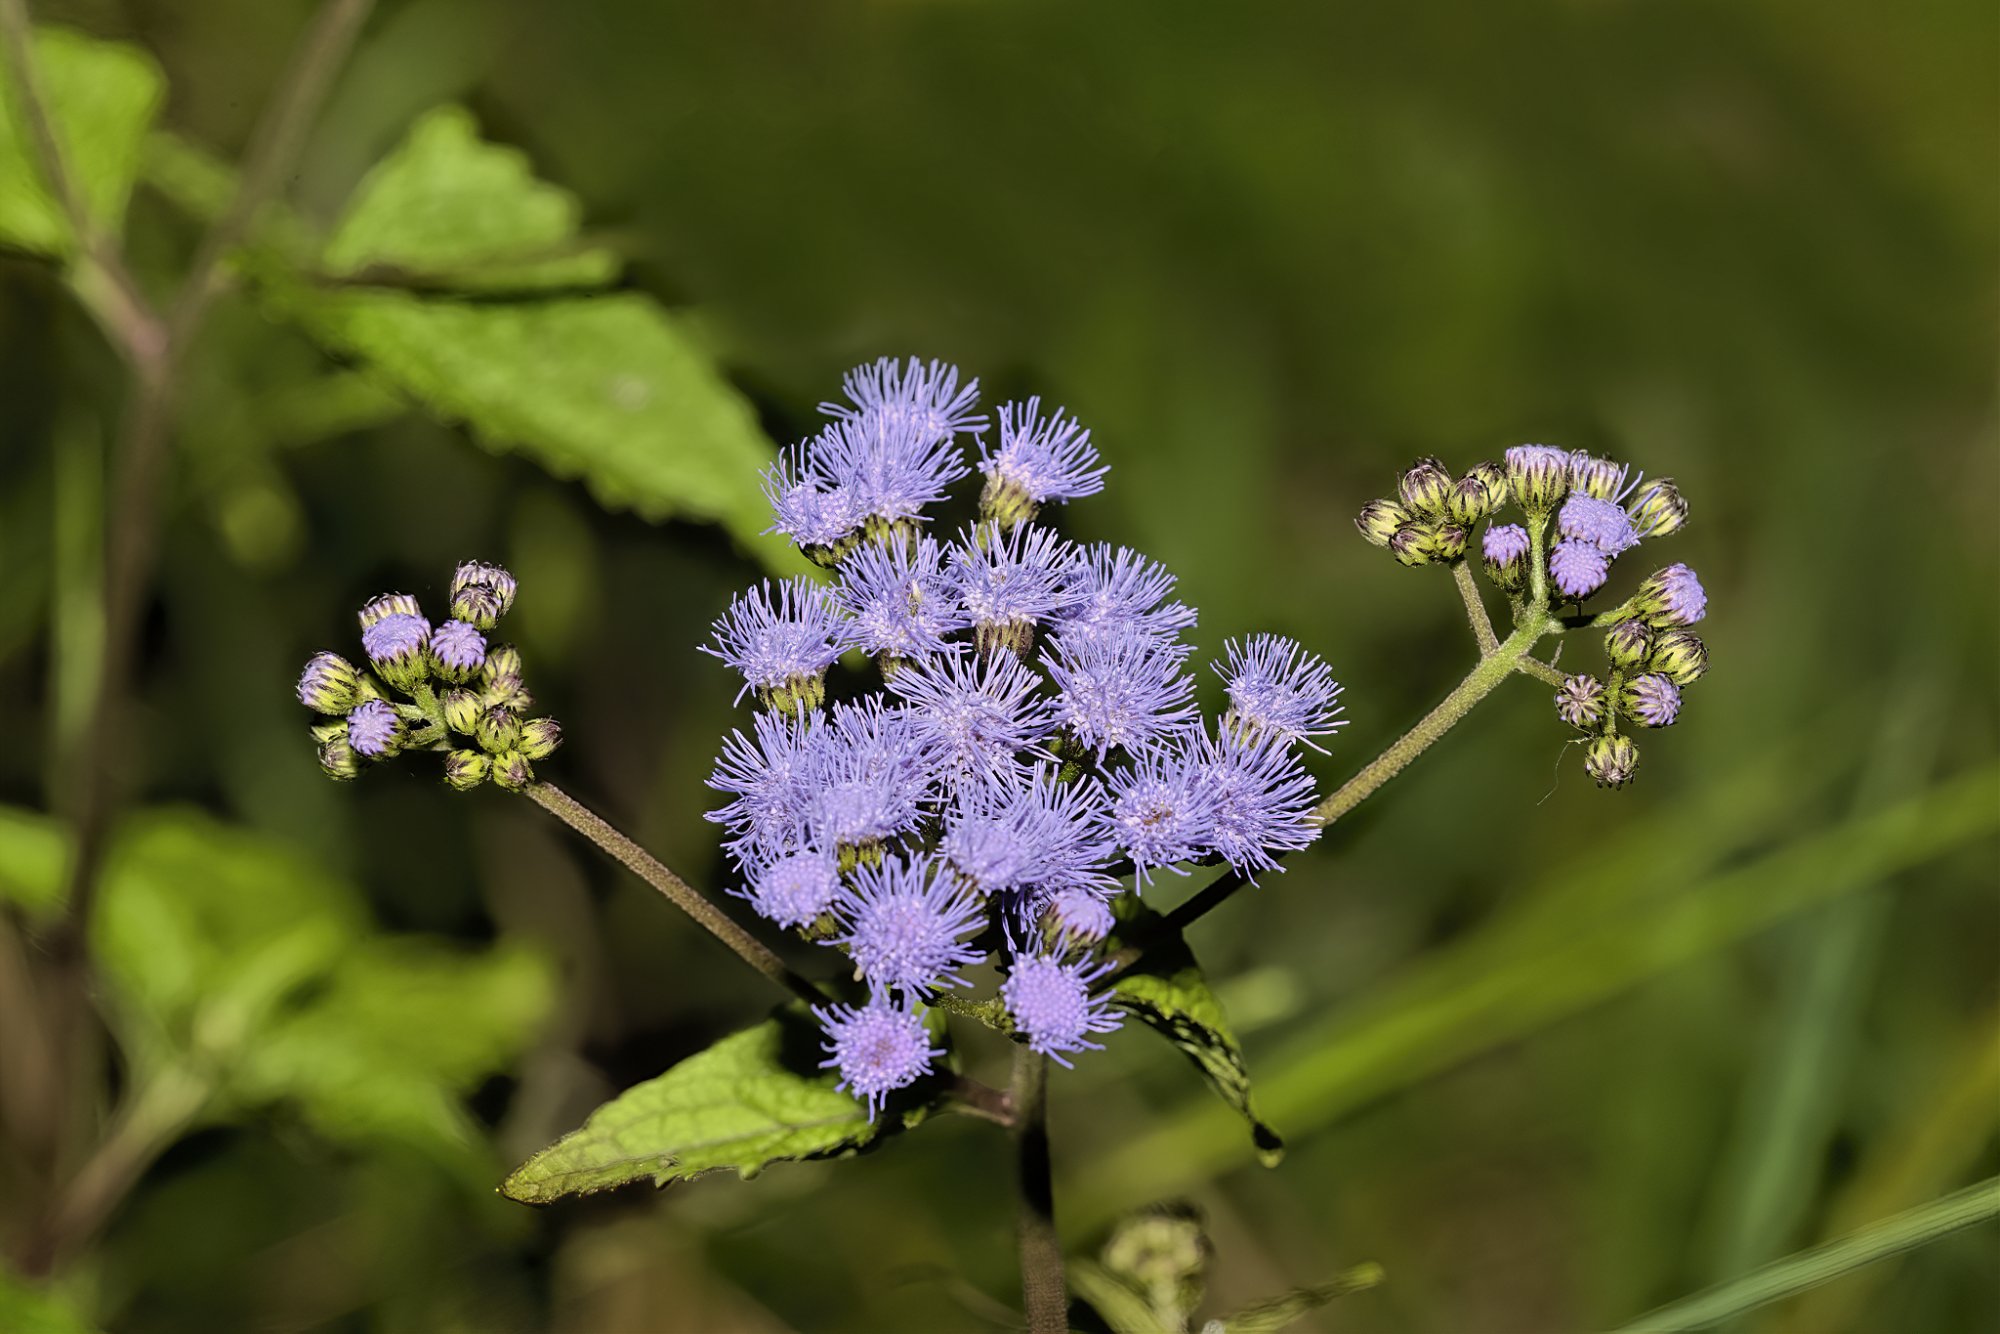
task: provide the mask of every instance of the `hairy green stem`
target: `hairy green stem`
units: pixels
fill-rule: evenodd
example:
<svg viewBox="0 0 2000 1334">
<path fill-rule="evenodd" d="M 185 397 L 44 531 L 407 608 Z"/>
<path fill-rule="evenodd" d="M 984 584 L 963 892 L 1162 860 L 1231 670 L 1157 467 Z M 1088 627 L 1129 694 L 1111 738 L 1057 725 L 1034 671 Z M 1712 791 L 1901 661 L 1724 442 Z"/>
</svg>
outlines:
<svg viewBox="0 0 2000 1334">
<path fill-rule="evenodd" d="M 1010 1094 L 1017 1149 L 1017 1182 L 1019 1194 L 1018 1236 L 1023 1289 L 1029 1334 L 1066 1334 L 1068 1301 L 1061 1242 L 1055 1226 L 1051 1167 L 1046 1117 L 1047 1058 L 1022 1044 L 1015 1049 L 1012 1084 Z"/>
<path fill-rule="evenodd" d="M 523 789 L 523 794 L 597 845 L 645 881 L 757 971 L 810 1006 L 824 1005 L 830 997 L 821 989 L 792 970 L 770 949 L 639 845 L 563 790 L 548 782 L 535 782 Z"/>
<path fill-rule="evenodd" d="M 1464 602 L 1469 620 L 1482 658 L 1492 655 L 1498 648 L 1497 636 L 1481 593 L 1466 561 L 1461 559 L 1451 563 L 1454 581 Z"/>
</svg>

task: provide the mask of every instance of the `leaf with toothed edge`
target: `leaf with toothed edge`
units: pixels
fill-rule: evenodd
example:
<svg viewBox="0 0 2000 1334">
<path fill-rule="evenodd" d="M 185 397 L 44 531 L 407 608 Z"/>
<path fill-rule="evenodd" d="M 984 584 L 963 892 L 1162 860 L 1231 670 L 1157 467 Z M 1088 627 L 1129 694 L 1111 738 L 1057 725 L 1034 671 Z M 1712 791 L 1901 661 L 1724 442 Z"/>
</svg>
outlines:
<svg viewBox="0 0 2000 1334">
<path fill-rule="evenodd" d="M 1167 1037 L 1187 1055 L 1221 1097 L 1247 1120 L 1261 1163 L 1274 1167 L 1284 1155 L 1284 1140 L 1254 1112 L 1249 1076 L 1242 1050 L 1204 973 L 1181 934 L 1132 895 L 1123 895 L 1115 906 L 1120 921 L 1106 948 L 1115 952 L 1124 943 L 1143 944 L 1144 955 L 1112 981 L 1111 996 L 1115 1005 Z"/>
</svg>

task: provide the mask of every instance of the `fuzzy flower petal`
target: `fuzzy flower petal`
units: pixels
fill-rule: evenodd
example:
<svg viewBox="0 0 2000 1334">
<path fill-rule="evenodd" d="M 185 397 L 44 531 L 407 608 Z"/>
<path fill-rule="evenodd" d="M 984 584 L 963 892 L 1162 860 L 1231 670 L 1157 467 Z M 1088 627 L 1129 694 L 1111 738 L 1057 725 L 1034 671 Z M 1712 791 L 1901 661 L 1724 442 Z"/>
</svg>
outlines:
<svg viewBox="0 0 2000 1334">
<path fill-rule="evenodd" d="M 1067 1067 L 1071 1064 L 1064 1054 L 1101 1049 L 1101 1044 L 1090 1040 L 1091 1035 L 1112 1032 L 1122 1023 L 1106 996 L 1092 994 L 1092 986 L 1110 972 L 1110 963 L 1065 962 L 1045 956 L 1018 956 L 1000 994 L 1018 1031 L 1025 1036 L 1030 1049 L 1048 1056 Z"/>
<path fill-rule="evenodd" d="M 867 1102 L 872 1120 L 889 1093 L 911 1084 L 930 1069 L 932 1062 L 946 1053 L 933 1046 L 921 1013 L 878 995 L 862 1007 L 828 1006 L 816 1012 L 826 1034 L 826 1048 L 832 1055 L 821 1066 L 838 1068 L 841 1087 Z"/>
<path fill-rule="evenodd" d="M 1210 665 L 1225 681 L 1230 702 L 1229 720 L 1256 733 L 1276 735 L 1288 741 L 1302 742 L 1324 752 L 1308 738 L 1329 735 L 1345 724 L 1338 701 L 1342 688 L 1325 662 L 1289 638 L 1269 634 L 1225 643 L 1225 662 Z"/>
</svg>

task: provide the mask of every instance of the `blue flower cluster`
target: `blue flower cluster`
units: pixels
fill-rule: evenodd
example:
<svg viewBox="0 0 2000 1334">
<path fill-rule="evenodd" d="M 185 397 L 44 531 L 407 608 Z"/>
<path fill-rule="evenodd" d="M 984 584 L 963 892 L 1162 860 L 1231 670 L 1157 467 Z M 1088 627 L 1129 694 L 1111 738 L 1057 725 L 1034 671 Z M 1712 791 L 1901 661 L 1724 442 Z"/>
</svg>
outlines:
<svg viewBox="0 0 2000 1334">
<path fill-rule="evenodd" d="M 1229 691 L 1229 711 L 1211 724 L 1197 714 L 1185 633 L 1196 621 L 1163 567 L 1126 547 L 1074 544 L 1040 521 L 1045 507 L 1100 492 L 1106 472 L 1084 427 L 1033 399 L 1000 408 L 991 444 L 976 390 L 952 366 L 883 360 L 851 372 L 822 432 L 788 449 L 764 478 L 776 525 L 834 579 L 758 585 L 718 618 L 707 650 L 740 673 L 760 712 L 725 739 L 709 784 L 728 799 L 714 812 L 750 903 L 766 918 L 847 953 L 871 992 L 866 1005 L 823 1009 L 831 1065 L 872 1110 L 937 1059 L 924 1001 L 991 958 L 1004 976 L 998 992 L 1020 1040 L 1063 1063 L 1119 1023 L 1104 992 L 1103 948 L 1126 867 L 1142 885 L 1157 871 L 1206 858 L 1254 876 L 1317 836 L 1313 786 L 1297 751 L 1340 726 L 1339 689 L 1326 665 L 1291 641 L 1271 635 L 1231 644 L 1215 668 Z M 975 466 L 984 479 L 975 518 L 948 540 L 930 529 L 935 512 Z M 848 652 L 874 659 L 875 669 L 828 693 L 827 671 Z"/>
</svg>

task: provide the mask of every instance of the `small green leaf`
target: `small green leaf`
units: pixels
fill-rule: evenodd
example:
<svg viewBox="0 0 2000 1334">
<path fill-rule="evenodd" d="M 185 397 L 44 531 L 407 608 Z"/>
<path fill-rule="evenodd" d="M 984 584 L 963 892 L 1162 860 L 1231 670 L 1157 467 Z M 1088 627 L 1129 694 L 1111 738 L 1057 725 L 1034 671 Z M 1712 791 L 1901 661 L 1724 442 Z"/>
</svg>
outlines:
<svg viewBox="0 0 2000 1334">
<path fill-rule="evenodd" d="M 9 1334 L 96 1334 L 96 1326 L 82 1317 L 58 1292 L 37 1288 L 0 1267 L 0 1329 Z"/>
<path fill-rule="evenodd" d="M 746 1179 L 774 1162 L 845 1155 L 867 1146 L 883 1134 L 915 1124 L 929 1111 L 922 1103 L 900 1113 L 892 1105 L 871 1121 L 865 1103 L 837 1089 L 835 1073 L 820 1069 L 817 1029 L 796 1010 L 786 1010 L 756 1027 L 725 1038 L 655 1078 L 625 1091 L 593 1113 L 582 1127 L 534 1156 L 503 1183 L 501 1194 L 532 1205 L 647 1179 L 659 1186 L 714 1170 L 735 1169 Z"/>
<path fill-rule="evenodd" d="M 757 476 L 775 455 L 748 402 L 721 376 L 676 319 L 648 298 L 633 294 L 515 303 L 464 303 L 384 291 L 295 289 L 275 297 L 278 308 L 335 351 L 359 359 L 381 379 L 446 419 L 465 421 L 478 441 L 496 452 L 519 449 L 558 477 L 581 477 L 599 501 L 656 519 L 677 515 L 724 524 L 743 546 L 777 568 L 799 563 L 788 544 L 763 532 L 770 519 Z"/>
<path fill-rule="evenodd" d="M 230 1074 L 229 1091 L 249 1104 L 287 1100 L 299 1106 L 316 1130 L 334 1139 L 392 1138 L 470 1142 L 473 1130 L 458 1100 L 490 1074 L 507 1068 L 532 1039 L 554 1000 L 555 976 L 545 956 L 510 944 L 472 954 L 413 937 L 364 939 L 336 965 L 323 986 L 274 1019 Z"/>
<path fill-rule="evenodd" d="M 461 290 L 601 285 L 615 278 L 619 262 L 610 252 L 576 242 L 582 209 L 570 193 L 535 178 L 522 152 L 480 140 L 472 114 L 460 107 L 446 105 L 417 120 L 404 142 L 364 178 L 327 246 L 323 261 L 330 272 L 367 281 L 372 274 L 427 277 Z"/>
<path fill-rule="evenodd" d="M 1129 895 L 1120 897 L 1120 924 L 1109 946 L 1114 950 L 1127 942 L 1144 946 L 1140 960 L 1119 974 L 1111 985 L 1114 1003 L 1175 1043 L 1207 1078 L 1218 1094 L 1247 1120 L 1261 1162 L 1272 1167 L 1283 1157 L 1284 1143 L 1277 1133 L 1257 1116 L 1252 1104 L 1250 1080 L 1240 1047 L 1206 978 L 1181 934 L 1167 927 L 1160 916 Z"/>
<path fill-rule="evenodd" d="M 65 29 L 38 29 L 34 45 L 38 82 L 69 177 L 93 225 L 114 237 L 121 229 L 147 132 L 164 96 L 164 79 L 153 60 L 134 46 L 96 40 Z M 67 258 L 78 251 L 78 239 L 41 169 L 41 158 L 26 120 L 19 92 L 0 71 L 0 241 L 41 253 Z"/>
<path fill-rule="evenodd" d="M 21 809 L 0 807 L 0 902 L 13 903 L 34 919 L 48 919 L 60 909 L 65 891 L 64 878 L 69 842 L 61 825 L 53 818 Z"/>
<path fill-rule="evenodd" d="M 1272 1334 L 1289 1326 L 1302 1316 L 1335 1300 L 1380 1285 L 1385 1275 L 1381 1266 L 1372 1262 L 1354 1266 L 1326 1284 L 1295 1290 L 1244 1309 L 1232 1316 L 1207 1322 L 1201 1334 Z"/>
<path fill-rule="evenodd" d="M 1071 1260 L 1068 1266 L 1068 1280 L 1076 1295 L 1088 1303 L 1114 1334 L 1176 1334 L 1174 1328 L 1166 1324 L 1139 1292 L 1101 1266 L 1089 1260 Z"/>
</svg>

